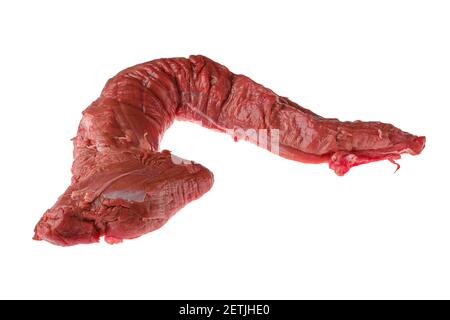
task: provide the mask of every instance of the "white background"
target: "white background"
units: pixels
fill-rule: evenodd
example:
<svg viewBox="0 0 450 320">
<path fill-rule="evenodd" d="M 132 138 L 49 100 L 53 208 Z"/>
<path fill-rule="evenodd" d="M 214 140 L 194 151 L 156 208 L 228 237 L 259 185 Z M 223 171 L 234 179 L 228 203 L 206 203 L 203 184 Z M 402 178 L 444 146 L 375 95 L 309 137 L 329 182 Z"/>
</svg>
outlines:
<svg viewBox="0 0 450 320">
<path fill-rule="evenodd" d="M 256 1 L 163 1 L 159 2 L 141 1 L 72 1 L 2 1 L 0 5 L 1 204 L 0 237 L 0 298 L 300 298 L 450 298 L 449 134 L 450 78 L 450 6 L 446 1 Z M 72 148 L 70 140 L 75 134 L 82 110 L 98 96 L 106 80 L 125 67 L 160 57 L 187 56 L 191 54 L 203 54 L 255 80 L 324 116 L 350 120 L 377 120 L 392 123 L 404 130 L 427 137 L 427 145 L 422 155 L 400 159 L 401 170 L 393 175 L 395 167 L 387 161 L 354 168 L 344 177 L 338 177 L 324 165 L 307 165 L 282 159 L 245 142 L 234 143 L 230 137 L 187 123 L 176 123 L 167 132 L 162 147 L 172 150 L 176 155 L 199 162 L 214 172 L 216 181 L 211 191 L 182 210 L 161 230 L 113 247 L 104 243 L 64 248 L 31 240 L 35 223 L 69 185 Z"/>
</svg>

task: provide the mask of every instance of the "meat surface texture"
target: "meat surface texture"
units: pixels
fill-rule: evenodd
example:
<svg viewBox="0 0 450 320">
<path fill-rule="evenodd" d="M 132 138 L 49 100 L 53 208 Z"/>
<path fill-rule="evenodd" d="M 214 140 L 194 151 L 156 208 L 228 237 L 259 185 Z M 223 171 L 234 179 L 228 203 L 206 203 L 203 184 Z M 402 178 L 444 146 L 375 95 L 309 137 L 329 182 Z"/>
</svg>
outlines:
<svg viewBox="0 0 450 320">
<path fill-rule="evenodd" d="M 425 137 L 412 135 L 386 123 L 357 121 L 347 122 L 322 117 L 275 93 L 245 76 L 234 74 L 225 67 L 203 56 L 191 56 L 187 58 L 158 59 L 123 70 L 107 82 L 100 96 L 85 110 L 74 141 L 74 158 L 71 184 L 51 209 L 47 210 L 35 228 L 34 240 L 44 240 L 60 246 L 95 243 L 103 236 L 109 244 L 138 237 L 161 227 L 182 207 L 206 193 L 213 185 L 213 174 L 202 165 L 176 157 L 166 150 L 159 151 L 159 144 L 163 134 L 175 119 L 196 122 L 205 127 L 230 134 L 236 139 L 245 139 L 285 158 L 306 163 L 326 163 L 339 175 L 344 175 L 351 167 L 379 160 L 396 161 L 403 153 L 418 155 L 425 146 Z"/>
</svg>

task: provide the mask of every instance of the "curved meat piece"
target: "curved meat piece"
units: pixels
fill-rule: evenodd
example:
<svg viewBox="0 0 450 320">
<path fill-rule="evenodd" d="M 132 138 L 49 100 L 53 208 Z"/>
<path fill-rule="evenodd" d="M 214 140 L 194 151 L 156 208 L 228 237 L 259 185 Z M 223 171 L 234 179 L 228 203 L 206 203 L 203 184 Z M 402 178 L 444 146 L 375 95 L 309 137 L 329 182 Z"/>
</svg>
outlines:
<svg viewBox="0 0 450 320">
<path fill-rule="evenodd" d="M 233 74 L 225 67 L 203 56 L 192 56 L 188 58 L 160 59 L 138 65 L 124 70 L 108 81 L 99 98 L 84 111 L 74 143 L 73 182 L 52 208 L 47 211 L 36 226 L 34 239 L 47 241 L 62 246 L 98 242 L 103 235 L 108 243 L 113 243 L 136 237 L 159 228 L 175 213 L 188 203 L 202 196 L 213 185 L 213 174 L 201 165 L 178 158 L 167 151 L 158 151 L 162 135 L 175 119 L 197 122 L 203 126 L 233 135 L 235 139 L 245 139 L 285 158 L 307 163 L 326 163 L 339 175 L 343 175 L 353 166 L 385 159 L 392 161 L 399 159 L 401 153 L 419 154 L 425 145 L 425 137 L 418 137 L 402 131 L 391 125 L 378 122 L 342 122 L 321 117 L 242 75 Z"/>
</svg>

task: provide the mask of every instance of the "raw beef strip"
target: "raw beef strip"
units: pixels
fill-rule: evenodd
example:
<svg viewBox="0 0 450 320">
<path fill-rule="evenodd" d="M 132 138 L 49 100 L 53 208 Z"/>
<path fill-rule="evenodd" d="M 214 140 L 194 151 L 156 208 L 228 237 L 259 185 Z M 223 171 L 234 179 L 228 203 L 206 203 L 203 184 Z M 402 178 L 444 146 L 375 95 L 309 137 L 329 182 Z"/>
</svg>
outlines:
<svg viewBox="0 0 450 320">
<path fill-rule="evenodd" d="M 390 124 L 358 121 L 348 122 L 324 118 L 275 93 L 245 76 L 234 74 L 225 67 L 203 56 L 193 56 L 186 58 L 160 59 L 137 65 L 122 71 L 108 81 L 99 98 L 84 111 L 74 142 L 74 158 L 71 184 L 52 208 L 47 211 L 36 226 L 34 239 L 47 241 L 57 245 L 66 246 L 98 242 L 102 235 L 109 244 L 135 238 L 161 227 L 180 209 L 209 190 L 213 183 L 213 173 L 199 164 L 181 159 L 164 150 L 159 152 L 159 144 L 165 131 L 175 119 L 197 122 L 205 127 L 233 135 L 235 139 L 246 139 L 283 157 L 305 163 L 326 163 L 339 175 L 343 175 L 353 166 L 386 159 L 394 162 L 404 153 L 418 155 L 425 146 L 425 138 L 406 133 Z"/>
</svg>

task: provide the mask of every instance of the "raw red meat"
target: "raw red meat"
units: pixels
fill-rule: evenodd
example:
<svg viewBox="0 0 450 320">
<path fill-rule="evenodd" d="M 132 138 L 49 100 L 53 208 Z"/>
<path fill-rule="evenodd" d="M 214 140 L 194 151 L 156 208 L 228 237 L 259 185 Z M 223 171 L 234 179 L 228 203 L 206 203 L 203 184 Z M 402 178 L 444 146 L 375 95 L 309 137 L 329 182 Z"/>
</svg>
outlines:
<svg viewBox="0 0 450 320">
<path fill-rule="evenodd" d="M 175 157 L 168 151 L 158 151 L 162 135 L 175 119 L 197 122 L 206 127 L 233 135 L 235 139 L 246 139 L 286 158 L 307 163 L 326 163 L 339 175 L 343 175 L 353 166 L 385 159 L 394 162 L 402 153 L 419 154 L 424 147 L 425 139 L 402 131 L 389 124 L 377 122 L 344 122 L 319 116 L 242 75 L 233 74 L 225 67 L 203 56 L 192 56 L 188 58 L 160 59 L 138 65 L 124 70 L 108 81 L 99 98 L 84 111 L 74 143 L 73 182 L 52 208 L 47 211 L 36 226 L 34 239 L 47 241 L 62 246 L 98 242 L 102 235 L 109 244 L 134 238 L 162 227 L 171 216 L 188 203 L 198 198 L 210 189 L 213 183 L 213 174 L 201 165 Z"/>
</svg>

